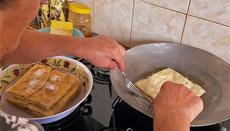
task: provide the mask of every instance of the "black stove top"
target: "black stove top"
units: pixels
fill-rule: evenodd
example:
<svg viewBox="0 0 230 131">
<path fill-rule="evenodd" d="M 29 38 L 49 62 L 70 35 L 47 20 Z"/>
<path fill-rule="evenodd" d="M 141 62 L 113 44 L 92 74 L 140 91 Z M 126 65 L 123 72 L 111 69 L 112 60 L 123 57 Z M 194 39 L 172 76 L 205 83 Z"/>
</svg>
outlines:
<svg viewBox="0 0 230 131">
<path fill-rule="evenodd" d="M 81 117 L 78 118 L 80 119 L 73 119 L 65 124 L 59 125 L 54 125 L 56 126 L 50 125 L 43 125 L 43 126 L 45 130 L 46 131 L 100 131 L 104 126 L 96 120 L 90 116 L 88 115 L 84 115 Z"/>
<path fill-rule="evenodd" d="M 92 113 L 91 102 L 92 98 L 93 97 L 89 96 L 86 101 L 81 104 L 75 111 L 63 119 L 56 122 L 42 125 L 46 131 L 103 131 L 104 126 L 90 116 Z M 153 122 L 152 118 L 149 117 L 137 111 L 131 107 L 123 101 L 122 101 L 119 96 L 114 102 L 115 103 L 111 106 L 114 110 L 113 114 L 111 117 L 110 123 L 108 128 L 112 128 L 115 125 L 116 128 L 119 128 L 125 130 L 132 127 L 133 131 L 153 131 Z M 92 65 L 84 59 L 80 59 L 80 61 L 88 67 L 93 75 L 94 81 L 96 83 L 104 85 L 108 85 L 110 94 L 112 97 L 112 86 L 111 81 L 109 75 L 109 70 L 103 69 L 98 68 Z M 218 123 L 217 125 L 195 128 L 191 128 L 191 131 L 218 131 L 220 130 L 220 126 Z"/>
<path fill-rule="evenodd" d="M 117 128 L 123 129 L 132 128 L 133 130 L 134 131 L 153 131 L 153 119 L 141 113 L 133 108 L 123 101 L 118 97 L 113 104 L 114 112 L 113 111 L 114 116 L 111 116 L 110 123 L 110 127 L 112 128 L 115 122 L 116 129 Z M 217 124 L 215 125 L 203 127 L 197 127 L 191 128 L 191 131 L 220 131 L 220 124 Z"/>
<path fill-rule="evenodd" d="M 110 97 L 112 97 L 112 83 L 110 79 L 110 69 L 105 69 L 99 68 L 93 65 L 84 59 L 74 58 L 77 60 L 78 60 L 88 67 L 91 72 L 93 76 L 94 82 L 98 84 L 105 85 L 107 85 L 109 90 Z"/>
<path fill-rule="evenodd" d="M 42 125 L 45 130 L 46 131 L 77 131 L 75 130 L 82 131 L 98 131 L 102 128 L 104 127 L 104 126 L 90 116 L 92 113 L 92 109 L 91 105 L 92 97 L 90 94 L 85 101 L 79 105 L 79 107 L 73 112 L 71 114 L 60 120 L 52 123 L 44 124 Z"/>
</svg>

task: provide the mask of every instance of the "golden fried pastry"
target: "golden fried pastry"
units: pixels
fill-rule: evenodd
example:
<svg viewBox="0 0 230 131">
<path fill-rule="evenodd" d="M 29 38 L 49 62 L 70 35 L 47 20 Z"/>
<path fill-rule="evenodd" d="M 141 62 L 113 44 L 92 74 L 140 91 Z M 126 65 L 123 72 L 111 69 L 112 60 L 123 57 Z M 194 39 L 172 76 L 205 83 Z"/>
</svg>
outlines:
<svg viewBox="0 0 230 131">
<path fill-rule="evenodd" d="M 59 101 L 70 89 L 74 82 L 75 84 L 76 80 L 76 76 L 61 72 L 56 70 L 52 70 L 52 71 L 50 75 L 49 79 L 42 90 L 39 91 L 35 94 L 28 98 L 30 100 L 34 102 L 34 104 L 38 104 L 41 108 L 48 109 L 53 105 Z"/>
<path fill-rule="evenodd" d="M 7 100 L 8 101 L 15 104 L 16 105 L 20 106 L 21 107 L 27 107 L 28 103 L 28 99 L 27 101 L 24 97 L 13 94 L 7 94 L 7 98 L 6 96 Z"/>
<path fill-rule="evenodd" d="M 51 67 L 43 65 L 42 65 L 36 64 L 38 65 L 35 65 L 30 69 L 12 86 L 6 91 L 9 93 L 11 93 L 20 96 L 27 96 L 27 97 L 32 95 L 42 88 L 46 83 L 49 77 L 51 71 Z"/>
<path fill-rule="evenodd" d="M 70 90 L 62 97 L 60 101 L 59 101 L 55 104 L 52 106 L 51 107 L 51 108 L 47 110 L 35 105 L 31 105 L 31 104 L 28 106 L 31 113 L 37 116 L 40 116 L 41 117 L 53 115 L 62 111 L 66 108 L 66 105 L 67 107 L 69 103 L 80 91 L 80 82 L 78 79 L 72 86 Z"/>
<path fill-rule="evenodd" d="M 70 100 L 79 93 L 81 85 L 81 83 L 79 79 L 75 76 L 69 73 L 60 71 L 49 67 L 44 65 L 35 65 L 23 76 L 13 85 L 7 90 L 7 95 L 6 99 L 13 104 L 20 107 L 33 114 L 40 117 L 48 116 L 53 115 L 60 112 L 65 108 L 67 107 Z M 37 81 L 35 82 L 32 81 Z"/>
<path fill-rule="evenodd" d="M 152 101 L 157 95 L 160 91 L 162 84 L 166 82 L 166 81 L 170 81 L 178 84 L 182 84 L 192 91 L 196 95 L 200 97 L 201 96 L 206 92 L 202 87 L 192 82 L 177 72 L 169 68 L 162 70 L 152 75 L 145 79 L 140 80 L 135 83 L 136 86 L 147 96 L 148 100 L 150 100 Z"/>
</svg>

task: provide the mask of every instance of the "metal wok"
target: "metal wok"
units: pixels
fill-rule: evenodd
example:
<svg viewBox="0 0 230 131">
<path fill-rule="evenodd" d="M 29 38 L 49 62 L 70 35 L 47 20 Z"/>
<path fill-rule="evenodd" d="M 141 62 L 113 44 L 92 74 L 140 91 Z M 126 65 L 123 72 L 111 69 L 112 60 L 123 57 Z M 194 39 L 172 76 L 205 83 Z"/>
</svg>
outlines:
<svg viewBox="0 0 230 131">
<path fill-rule="evenodd" d="M 224 61 L 217 57 L 203 50 L 189 46 L 169 43 L 158 43 L 154 44 L 150 44 L 138 46 L 127 51 L 125 58 L 126 66 L 126 71 L 127 77 L 131 79 L 134 82 L 162 69 L 169 67 L 177 71 L 189 79 L 198 84 L 202 86 L 207 92 L 202 98 L 204 102 L 204 109 L 196 119 L 192 122 L 192 126 L 205 126 L 214 124 L 219 123 L 226 120 L 230 118 L 230 65 Z M 112 82 L 114 88 L 118 95 L 126 102 L 134 108 L 143 113 L 151 117 L 153 109 L 152 105 L 142 98 L 132 95 L 128 90 L 125 85 L 125 81 L 121 74 L 119 70 L 112 70 L 110 75 Z"/>
</svg>

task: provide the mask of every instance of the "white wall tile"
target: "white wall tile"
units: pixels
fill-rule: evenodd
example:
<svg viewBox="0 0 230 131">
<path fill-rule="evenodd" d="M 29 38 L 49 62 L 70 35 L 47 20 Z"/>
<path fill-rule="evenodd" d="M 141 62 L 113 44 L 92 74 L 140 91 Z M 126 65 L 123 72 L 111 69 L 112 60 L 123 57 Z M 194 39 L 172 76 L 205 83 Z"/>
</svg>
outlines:
<svg viewBox="0 0 230 131">
<path fill-rule="evenodd" d="M 184 23 L 185 19 L 185 15 L 180 13 L 178 13 L 171 11 L 158 7 L 139 1 L 136 1 L 134 11 L 134 18 L 132 32 L 131 46 L 135 46 L 140 44 L 154 42 L 166 42 L 164 41 L 179 43 L 181 38 Z"/>
<path fill-rule="evenodd" d="M 130 42 L 130 36 L 131 24 L 133 5 L 133 0 L 95 0 L 94 3 L 94 24 L 93 31 L 99 34 L 107 35 L 110 36 L 122 44 L 128 47 Z"/>
<path fill-rule="evenodd" d="M 182 41 L 183 44 L 185 44 L 193 46 L 207 51 L 221 58 L 229 63 L 230 63 L 230 28 L 210 22 L 206 21 L 194 17 L 190 17 L 189 15 L 185 28 L 185 30 L 184 35 Z"/>
<path fill-rule="evenodd" d="M 189 14 L 203 18 L 220 23 L 230 26 L 230 0 L 191 0 L 191 6 L 190 4 Z"/>
<path fill-rule="evenodd" d="M 189 4 L 189 0 L 141 0 L 147 2 L 160 6 L 170 9 L 181 12 L 186 13 L 187 13 L 188 6 Z"/>
</svg>

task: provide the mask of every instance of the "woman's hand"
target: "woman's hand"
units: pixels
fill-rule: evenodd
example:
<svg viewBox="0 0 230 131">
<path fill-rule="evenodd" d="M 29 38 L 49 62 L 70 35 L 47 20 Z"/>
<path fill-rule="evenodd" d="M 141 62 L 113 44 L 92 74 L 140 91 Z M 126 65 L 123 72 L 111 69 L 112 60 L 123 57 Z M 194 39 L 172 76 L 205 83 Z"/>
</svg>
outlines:
<svg viewBox="0 0 230 131">
<path fill-rule="evenodd" d="M 198 97 L 192 92 L 187 88 L 182 85 L 173 83 L 171 82 L 167 82 L 162 85 L 160 93 L 157 96 L 154 102 L 154 125 L 155 131 L 189 131 L 189 128 L 190 124 L 198 115 L 203 109 L 203 103 L 202 99 Z"/>
<path fill-rule="evenodd" d="M 95 37 L 89 38 L 87 38 L 82 41 L 84 41 L 80 49 L 76 50 L 77 57 L 78 56 L 83 57 L 91 63 L 99 67 L 104 68 L 108 68 L 113 69 L 116 67 L 120 68 L 123 72 L 125 70 L 124 57 L 126 51 L 125 48 L 118 44 L 116 41 L 109 37 L 100 35 Z"/>
</svg>

